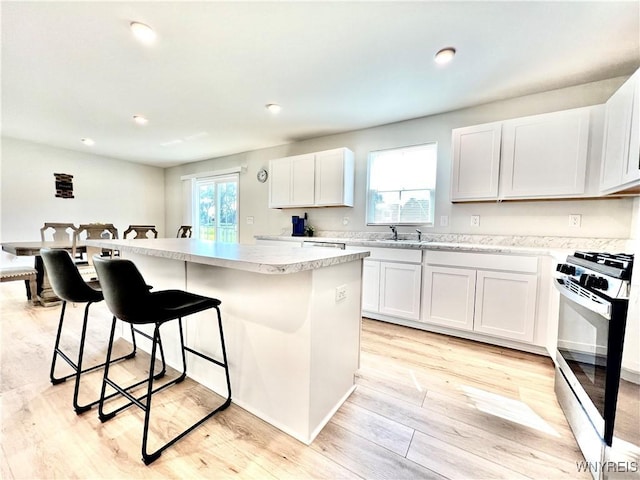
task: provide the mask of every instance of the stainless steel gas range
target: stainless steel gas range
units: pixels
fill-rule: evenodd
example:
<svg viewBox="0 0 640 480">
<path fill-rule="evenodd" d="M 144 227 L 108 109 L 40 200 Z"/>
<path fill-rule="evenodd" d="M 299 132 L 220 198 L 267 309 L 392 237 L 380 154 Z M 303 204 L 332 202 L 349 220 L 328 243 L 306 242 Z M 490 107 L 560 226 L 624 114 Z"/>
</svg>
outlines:
<svg viewBox="0 0 640 480">
<path fill-rule="evenodd" d="M 628 313 L 631 273 L 633 268 L 633 255 L 596 253 L 579 251 L 567 257 L 566 262 L 558 264 L 555 284 L 560 294 L 559 322 L 556 358 L 556 395 L 585 458 L 584 469 L 590 471 L 596 480 L 608 478 L 640 478 L 640 385 L 621 376 L 622 357 Z"/>
</svg>

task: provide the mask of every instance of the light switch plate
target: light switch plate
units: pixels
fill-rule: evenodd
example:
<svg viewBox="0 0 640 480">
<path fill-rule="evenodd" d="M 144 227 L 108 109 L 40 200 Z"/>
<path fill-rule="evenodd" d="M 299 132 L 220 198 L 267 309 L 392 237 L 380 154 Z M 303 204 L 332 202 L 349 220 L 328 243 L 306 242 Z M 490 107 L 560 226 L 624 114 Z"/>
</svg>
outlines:
<svg viewBox="0 0 640 480">
<path fill-rule="evenodd" d="M 444 215 L 440 216 L 440 226 L 444 227 L 448 226 L 449 222 L 449 218 L 447 215 Z"/>
</svg>

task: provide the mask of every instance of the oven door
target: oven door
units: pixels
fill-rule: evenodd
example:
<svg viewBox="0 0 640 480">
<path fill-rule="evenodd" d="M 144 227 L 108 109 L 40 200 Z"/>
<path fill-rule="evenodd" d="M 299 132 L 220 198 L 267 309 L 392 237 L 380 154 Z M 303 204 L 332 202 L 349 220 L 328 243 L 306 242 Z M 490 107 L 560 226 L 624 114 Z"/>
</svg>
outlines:
<svg viewBox="0 0 640 480">
<path fill-rule="evenodd" d="M 617 395 L 626 311 L 621 312 L 621 303 L 615 300 L 596 295 L 585 289 L 573 280 L 558 278 L 555 283 L 560 295 L 557 354 L 558 367 L 579 401 L 599 435 L 607 444 L 611 445 Z"/>
</svg>

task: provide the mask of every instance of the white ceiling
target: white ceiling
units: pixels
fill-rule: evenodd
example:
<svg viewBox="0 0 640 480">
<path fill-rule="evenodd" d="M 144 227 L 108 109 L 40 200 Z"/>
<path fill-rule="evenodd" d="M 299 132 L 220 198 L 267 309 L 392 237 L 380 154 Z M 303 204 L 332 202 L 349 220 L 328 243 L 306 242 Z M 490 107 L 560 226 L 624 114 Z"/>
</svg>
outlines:
<svg viewBox="0 0 640 480">
<path fill-rule="evenodd" d="M 451 2 L 76 2 L 2 2 L 2 135 L 163 167 L 399 121 L 511 97 L 629 74 L 640 65 L 640 1 L 622 2 Z M 130 21 L 144 22 L 155 29 L 159 37 L 151 48 L 138 43 L 129 32 Z M 435 51 L 450 45 L 459 51 L 454 61 L 443 68 L 432 61 Z M 275 117 L 265 110 L 265 103 L 281 103 L 283 111 Z M 146 116 L 150 123 L 140 127 L 131 120 L 134 113 Z M 79 140 L 90 136 L 97 144 L 88 148 Z"/>
</svg>

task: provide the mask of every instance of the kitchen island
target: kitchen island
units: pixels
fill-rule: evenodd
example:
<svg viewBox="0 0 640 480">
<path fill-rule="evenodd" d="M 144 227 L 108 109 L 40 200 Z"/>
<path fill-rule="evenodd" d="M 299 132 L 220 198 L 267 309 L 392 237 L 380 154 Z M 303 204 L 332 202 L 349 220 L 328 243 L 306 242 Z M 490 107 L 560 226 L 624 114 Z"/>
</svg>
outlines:
<svg viewBox="0 0 640 480">
<path fill-rule="evenodd" d="M 176 288 L 220 299 L 230 372 L 233 402 L 304 443 L 309 444 L 354 389 L 354 376 L 359 364 L 362 274 L 362 259 L 369 255 L 368 250 L 350 251 L 324 248 L 304 249 L 291 247 L 227 244 L 191 239 L 143 239 L 139 240 L 88 240 L 86 245 L 118 250 L 121 256 L 133 261 L 154 290 Z M 187 319 L 185 323 L 186 344 L 216 358 L 221 358 L 216 323 L 210 312 L 203 312 Z M 195 356 L 188 356 L 188 376 L 218 393 L 226 392 L 224 375 L 211 369 L 206 362 Z M 174 367 L 179 364 L 178 333 L 174 325 L 167 325 L 162 332 L 167 362 Z M 150 346 L 141 341 L 140 346 L 146 350 Z M 126 339 L 126 328 L 121 333 Z"/>
</svg>

